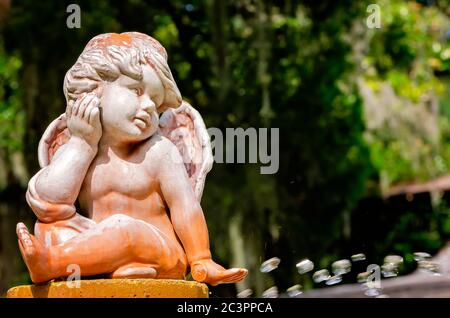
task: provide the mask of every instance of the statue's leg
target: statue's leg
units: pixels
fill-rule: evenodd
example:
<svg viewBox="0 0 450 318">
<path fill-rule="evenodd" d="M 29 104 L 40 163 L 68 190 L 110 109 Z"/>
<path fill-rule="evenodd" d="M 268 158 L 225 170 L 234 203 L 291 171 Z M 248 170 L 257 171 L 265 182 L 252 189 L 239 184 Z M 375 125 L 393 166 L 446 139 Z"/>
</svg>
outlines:
<svg viewBox="0 0 450 318">
<path fill-rule="evenodd" d="M 106 273 L 111 273 L 120 268 L 135 263 L 144 264 L 149 268 L 153 268 L 156 273 L 155 277 L 159 277 L 158 273 L 167 273 L 178 267 L 182 270 L 186 268 L 183 262 L 182 250 L 177 247 L 175 242 L 171 242 L 157 228 L 142 221 L 134 219 L 125 215 L 117 214 L 104 220 L 93 227 L 60 244 L 47 247 L 29 233 L 24 224 L 19 223 L 17 229 L 20 250 L 27 265 L 33 282 L 43 282 L 51 279 L 68 275 L 67 268 L 71 265 L 79 266 L 81 276 L 88 276 Z"/>
<path fill-rule="evenodd" d="M 69 240 L 82 232 L 91 228 L 97 224 L 92 220 L 85 217 L 78 213 L 76 213 L 73 217 L 63 220 L 50 223 L 43 223 L 38 220 L 35 225 L 34 230 L 34 234 L 37 239 L 46 247 L 48 247 L 62 243 Z"/>
<path fill-rule="evenodd" d="M 157 274 L 158 274 L 155 268 L 151 265 L 144 264 L 138 263 L 132 263 L 120 267 L 109 275 L 112 278 L 156 278 Z"/>
</svg>

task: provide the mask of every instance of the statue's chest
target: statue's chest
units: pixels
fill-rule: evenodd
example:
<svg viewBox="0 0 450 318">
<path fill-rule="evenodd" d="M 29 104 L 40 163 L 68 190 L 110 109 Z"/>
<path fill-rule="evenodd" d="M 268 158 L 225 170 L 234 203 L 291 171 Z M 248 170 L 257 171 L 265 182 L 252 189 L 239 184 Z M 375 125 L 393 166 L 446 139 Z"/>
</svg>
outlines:
<svg viewBox="0 0 450 318">
<path fill-rule="evenodd" d="M 119 160 L 112 160 L 103 163 L 99 162 L 94 162 L 91 166 L 87 174 L 83 187 L 94 197 L 98 197 L 114 192 L 136 198 L 142 198 L 148 196 L 155 187 L 155 181 L 141 164 Z"/>
</svg>

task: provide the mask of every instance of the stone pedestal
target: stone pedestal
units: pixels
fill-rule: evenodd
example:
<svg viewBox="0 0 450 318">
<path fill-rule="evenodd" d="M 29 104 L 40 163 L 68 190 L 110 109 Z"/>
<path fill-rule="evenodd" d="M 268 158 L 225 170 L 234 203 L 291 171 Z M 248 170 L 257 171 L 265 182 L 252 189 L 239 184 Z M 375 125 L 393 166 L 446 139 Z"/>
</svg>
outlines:
<svg viewBox="0 0 450 318">
<path fill-rule="evenodd" d="M 204 284 L 192 281 L 155 279 L 97 279 L 65 282 L 67 281 L 53 282 L 43 285 L 26 285 L 14 287 L 8 290 L 7 294 L 7 298 L 208 298 L 208 287 Z"/>
</svg>

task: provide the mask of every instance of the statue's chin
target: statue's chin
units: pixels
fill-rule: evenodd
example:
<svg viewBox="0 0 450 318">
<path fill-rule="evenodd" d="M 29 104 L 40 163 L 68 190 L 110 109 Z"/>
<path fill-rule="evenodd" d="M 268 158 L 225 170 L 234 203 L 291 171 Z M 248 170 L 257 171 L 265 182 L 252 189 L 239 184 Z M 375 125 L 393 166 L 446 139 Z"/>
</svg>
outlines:
<svg viewBox="0 0 450 318">
<path fill-rule="evenodd" d="M 117 132 L 112 135 L 105 136 L 106 142 L 111 144 L 120 143 L 138 143 L 147 139 L 155 133 L 157 129 L 150 127 L 145 128 L 147 129 L 142 129 L 136 125 L 134 125 L 126 131 Z"/>
<path fill-rule="evenodd" d="M 130 136 L 131 140 L 135 142 L 139 142 L 149 138 L 150 137 L 155 134 L 158 128 L 159 127 L 155 126 L 151 125 L 152 126 L 145 125 L 145 126 L 140 123 L 135 125 L 136 129 L 137 128 L 135 133 Z"/>
</svg>

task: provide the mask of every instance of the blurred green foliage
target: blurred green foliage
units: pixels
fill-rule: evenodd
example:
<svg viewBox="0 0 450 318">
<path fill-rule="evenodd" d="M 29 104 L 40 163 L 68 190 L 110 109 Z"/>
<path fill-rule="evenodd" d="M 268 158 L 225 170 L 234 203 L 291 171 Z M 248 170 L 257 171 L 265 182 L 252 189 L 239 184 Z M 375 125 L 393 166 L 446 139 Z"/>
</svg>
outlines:
<svg viewBox="0 0 450 318">
<path fill-rule="evenodd" d="M 403 181 L 423 181 L 447 173 L 450 162 L 448 147 L 449 123 L 448 100 L 449 88 L 448 81 L 450 50 L 448 32 L 450 25 L 448 14 L 438 6 L 425 6 L 419 2 L 393 0 L 395 1 L 378 1 L 382 11 L 382 27 L 368 32 L 368 50 L 362 61 L 365 80 L 376 92 L 383 83 L 388 83 L 397 95 L 400 105 L 393 105 L 389 107 L 399 107 L 401 112 L 411 112 L 421 104 L 433 103 L 432 98 L 441 99 L 439 110 L 435 113 L 436 121 L 432 123 L 438 127 L 437 138 L 429 131 L 424 132 L 418 117 L 416 124 L 409 122 L 410 128 L 402 132 L 400 124 L 393 128 L 382 127 L 372 132 L 371 145 L 372 160 L 378 171 L 382 172 L 388 184 L 393 184 Z M 432 114 L 433 109 L 427 111 Z M 447 79 L 442 77 L 446 74 Z M 391 130 L 396 128 L 397 132 Z"/>
<path fill-rule="evenodd" d="M 0 148 L 4 149 L 15 150 L 21 149 L 24 126 L 24 117 L 25 113 L 22 107 L 19 83 L 19 72 L 22 65 L 20 57 L 14 54 L 10 55 L 5 53 L 2 41 L 0 41 L 0 118 Z"/>
</svg>

